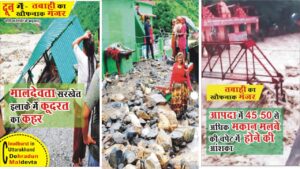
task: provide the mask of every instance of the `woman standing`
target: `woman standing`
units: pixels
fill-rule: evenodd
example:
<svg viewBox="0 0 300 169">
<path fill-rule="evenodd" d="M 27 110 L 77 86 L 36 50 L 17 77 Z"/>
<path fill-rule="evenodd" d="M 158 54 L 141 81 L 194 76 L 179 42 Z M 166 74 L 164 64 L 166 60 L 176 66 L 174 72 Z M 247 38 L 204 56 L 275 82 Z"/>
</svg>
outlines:
<svg viewBox="0 0 300 169">
<path fill-rule="evenodd" d="M 175 30 L 176 23 L 176 19 L 172 19 L 172 24 L 171 22 L 172 26 L 172 37 L 171 41 L 172 55 L 172 59 L 176 60 L 175 59 L 175 57 L 177 53 L 176 46 L 176 28 Z"/>
<path fill-rule="evenodd" d="M 75 40 L 72 45 L 73 46 L 73 50 L 77 60 L 78 64 L 78 78 L 77 83 L 84 84 L 84 91 L 87 91 L 88 88 L 94 73 L 96 66 L 96 64 L 94 52 L 94 43 L 92 35 L 90 31 L 86 31 L 85 34 Z M 75 110 L 75 124 L 73 142 L 73 155 L 72 160 L 74 164 L 74 166 L 82 166 L 82 161 L 85 156 L 85 150 L 86 152 L 85 145 L 83 139 L 82 128 L 77 126 L 79 126 L 76 122 L 81 122 L 82 118 L 81 112 L 76 112 Z M 83 43 L 83 50 L 80 49 L 79 45 L 82 41 Z"/>
<path fill-rule="evenodd" d="M 170 102 L 171 106 L 171 109 L 176 113 L 177 117 L 177 118 L 181 118 L 182 116 L 185 112 L 187 108 L 188 99 L 189 95 L 189 91 L 193 89 L 192 88 L 189 78 L 189 72 L 190 70 L 185 68 L 183 57 L 184 59 L 183 52 L 179 52 L 176 57 L 176 62 L 174 63 L 172 72 L 170 85 L 170 89 L 172 93 L 172 97 Z"/>
<path fill-rule="evenodd" d="M 178 37 L 178 42 L 179 52 L 182 52 L 183 54 L 183 60 L 185 63 L 186 57 L 186 42 L 187 32 L 187 28 L 185 23 L 185 19 L 182 17 L 178 17 L 179 22 L 181 23 L 181 27 L 177 35 Z"/>
<path fill-rule="evenodd" d="M 92 78 L 94 71 L 95 71 L 96 63 L 94 52 L 95 49 L 92 35 L 90 31 L 86 31 L 84 35 L 78 38 L 73 42 L 72 47 L 73 45 L 73 50 L 75 54 L 78 64 L 78 81 L 76 82 L 84 84 L 85 88 L 86 91 Z M 80 49 L 79 45 L 82 41 L 83 43 L 83 50 Z"/>
</svg>

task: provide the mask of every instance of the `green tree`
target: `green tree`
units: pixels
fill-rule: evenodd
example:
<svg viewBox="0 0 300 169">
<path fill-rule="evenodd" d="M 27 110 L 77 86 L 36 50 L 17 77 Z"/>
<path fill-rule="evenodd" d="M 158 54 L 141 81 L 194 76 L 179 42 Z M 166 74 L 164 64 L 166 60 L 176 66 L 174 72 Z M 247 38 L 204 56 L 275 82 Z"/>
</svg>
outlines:
<svg viewBox="0 0 300 169">
<path fill-rule="evenodd" d="M 171 32 L 172 28 L 172 27 L 171 23 L 172 19 L 176 18 L 175 14 L 171 11 L 171 6 L 168 1 L 159 1 L 153 8 L 153 13 L 157 16 L 154 20 L 153 22 L 154 34 L 159 35 L 161 30 L 165 32 Z"/>
<path fill-rule="evenodd" d="M 160 35 L 160 30 L 164 31 L 165 32 L 171 32 L 171 23 L 172 19 L 174 19 L 178 16 L 187 16 L 196 24 L 194 25 L 198 25 L 198 19 L 199 7 L 198 0 L 158 0 L 154 1 L 156 2 L 155 6 L 153 8 L 153 13 L 157 16 L 154 20 L 153 22 L 154 32 L 156 35 Z"/>
<path fill-rule="evenodd" d="M 100 3 L 97 1 L 91 1 L 87 2 L 81 1 L 77 1 L 71 13 L 71 15 L 75 15 L 79 18 L 81 25 L 84 30 L 90 30 L 92 33 L 94 37 L 95 45 L 96 49 L 95 47 L 96 52 L 98 52 L 98 39 L 99 35 L 98 32 L 99 26 L 100 8 Z"/>
</svg>

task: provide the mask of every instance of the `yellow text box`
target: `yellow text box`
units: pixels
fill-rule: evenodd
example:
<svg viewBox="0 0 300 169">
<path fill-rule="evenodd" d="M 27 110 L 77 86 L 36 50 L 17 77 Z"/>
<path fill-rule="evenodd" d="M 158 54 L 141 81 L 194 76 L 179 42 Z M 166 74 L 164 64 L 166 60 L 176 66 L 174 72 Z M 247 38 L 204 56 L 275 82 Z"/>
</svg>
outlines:
<svg viewBox="0 0 300 169">
<path fill-rule="evenodd" d="M 3 167 L 48 167 L 50 163 L 50 158 L 48 150 L 44 143 L 41 140 L 34 136 L 29 134 L 23 133 L 13 133 L 1 138 L 0 141 L 0 151 L 1 149 L 0 158 L 0 166 Z"/>
<path fill-rule="evenodd" d="M 37 2 L 31 1 L 0 1 L 0 18 L 67 18 L 70 14 L 73 7 L 75 3 L 75 0 L 70 0 L 72 1 L 35 1 Z"/>
<path fill-rule="evenodd" d="M 258 101 L 262 92 L 262 90 L 264 86 L 262 85 L 246 85 L 233 84 L 229 85 L 208 85 L 207 88 L 207 95 L 206 97 L 207 101 Z"/>
</svg>

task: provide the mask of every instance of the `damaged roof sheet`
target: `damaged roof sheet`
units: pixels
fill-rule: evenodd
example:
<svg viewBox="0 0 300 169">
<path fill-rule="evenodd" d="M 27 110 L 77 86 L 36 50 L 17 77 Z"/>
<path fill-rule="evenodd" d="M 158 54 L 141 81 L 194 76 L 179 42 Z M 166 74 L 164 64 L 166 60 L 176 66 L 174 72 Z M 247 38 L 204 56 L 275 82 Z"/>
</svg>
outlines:
<svg viewBox="0 0 300 169">
<path fill-rule="evenodd" d="M 36 46 L 31 56 L 26 65 L 23 69 L 20 77 L 17 82 L 20 82 L 24 75 L 38 62 L 45 52 L 49 49 L 52 54 L 54 60 L 62 83 L 71 83 L 74 79 L 76 75 L 74 68 L 74 64 L 78 64 L 72 48 L 72 42 L 77 38 L 83 34 L 84 32 L 77 17 L 75 16 L 71 16 L 66 19 L 57 19 L 53 21 Z"/>
</svg>

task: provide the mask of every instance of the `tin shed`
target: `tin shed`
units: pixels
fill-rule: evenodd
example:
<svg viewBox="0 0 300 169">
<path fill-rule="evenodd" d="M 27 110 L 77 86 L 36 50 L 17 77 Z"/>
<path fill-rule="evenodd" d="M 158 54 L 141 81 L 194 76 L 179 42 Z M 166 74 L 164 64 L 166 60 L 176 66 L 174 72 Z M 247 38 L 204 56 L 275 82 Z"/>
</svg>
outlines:
<svg viewBox="0 0 300 169">
<path fill-rule="evenodd" d="M 25 75 L 29 75 L 33 73 L 32 70 L 41 59 L 44 58 L 46 63 L 46 68 L 50 62 L 54 63 L 54 64 L 58 73 L 59 77 L 61 83 L 70 83 L 76 79 L 76 73 L 73 65 L 77 64 L 77 61 L 73 51 L 72 44 L 73 41 L 84 33 L 84 32 L 77 17 L 75 16 L 71 16 L 66 19 L 55 19 L 50 25 L 44 34 L 39 41 L 27 63 L 23 69 L 20 76 L 17 81 L 17 83 L 21 82 Z"/>
</svg>

